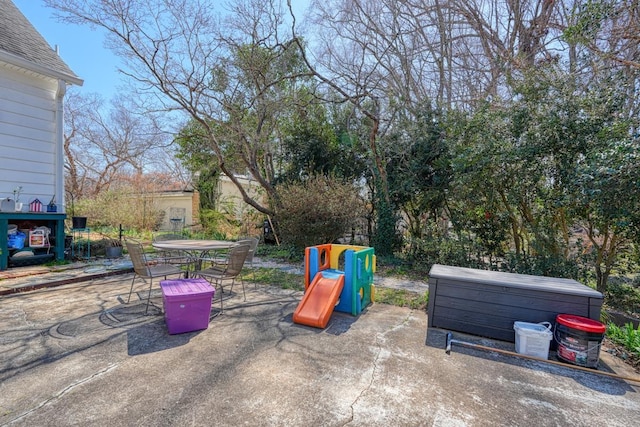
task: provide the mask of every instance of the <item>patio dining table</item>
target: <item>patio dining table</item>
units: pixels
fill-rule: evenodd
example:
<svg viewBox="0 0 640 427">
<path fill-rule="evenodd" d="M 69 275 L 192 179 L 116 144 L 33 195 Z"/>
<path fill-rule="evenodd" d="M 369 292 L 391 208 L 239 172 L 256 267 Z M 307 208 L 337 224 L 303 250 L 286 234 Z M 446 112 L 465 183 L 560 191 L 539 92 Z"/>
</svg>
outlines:
<svg viewBox="0 0 640 427">
<path fill-rule="evenodd" d="M 233 241 L 193 239 L 178 239 L 176 240 L 171 240 L 157 241 L 152 243 L 152 246 L 157 249 L 168 251 L 180 251 L 186 253 L 194 262 L 194 266 L 195 270 L 200 270 L 202 259 L 206 257 L 211 257 L 211 252 L 230 249 L 238 243 Z"/>
</svg>

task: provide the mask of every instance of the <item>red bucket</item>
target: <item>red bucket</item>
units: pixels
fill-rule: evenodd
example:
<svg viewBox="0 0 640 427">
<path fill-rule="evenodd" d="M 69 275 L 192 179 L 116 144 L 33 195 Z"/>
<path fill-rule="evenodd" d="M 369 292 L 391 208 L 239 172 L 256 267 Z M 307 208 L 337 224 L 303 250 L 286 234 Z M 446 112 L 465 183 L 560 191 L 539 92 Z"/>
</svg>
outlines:
<svg viewBox="0 0 640 427">
<path fill-rule="evenodd" d="M 579 316 L 568 314 L 559 314 L 556 318 L 555 330 L 554 337 L 558 345 L 557 352 L 557 356 L 560 360 L 577 365 L 592 368 L 597 368 L 601 343 L 604 338 L 606 327 L 603 323 L 595 320 Z"/>
</svg>

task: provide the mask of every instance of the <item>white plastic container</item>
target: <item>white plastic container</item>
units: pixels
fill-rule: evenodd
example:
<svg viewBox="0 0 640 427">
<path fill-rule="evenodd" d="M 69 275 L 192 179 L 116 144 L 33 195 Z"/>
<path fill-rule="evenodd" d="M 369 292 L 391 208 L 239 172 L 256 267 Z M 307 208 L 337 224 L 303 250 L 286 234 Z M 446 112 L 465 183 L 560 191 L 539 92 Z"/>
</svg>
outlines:
<svg viewBox="0 0 640 427">
<path fill-rule="evenodd" d="M 515 337 L 515 345 L 517 353 L 526 355 L 542 359 L 548 359 L 550 342 L 553 337 L 552 326 L 550 322 L 534 323 L 530 323 L 517 321 L 514 323 Z"/>
<path fill-rule="evenodd" d="M 15 212 L 15 201 L 9 198 L 2 198 L 4 199 L 0 199 L 0 211 L 7 212 Z"/>
<path fill-rule="evenodd" d="M 48 238 L 48 234 L 45 229 L 41 228 L 37 228 L 31 231 L 29 237 L 29 246 L 35 248 L 40 248 L 49 246 Z"/>
</svg>

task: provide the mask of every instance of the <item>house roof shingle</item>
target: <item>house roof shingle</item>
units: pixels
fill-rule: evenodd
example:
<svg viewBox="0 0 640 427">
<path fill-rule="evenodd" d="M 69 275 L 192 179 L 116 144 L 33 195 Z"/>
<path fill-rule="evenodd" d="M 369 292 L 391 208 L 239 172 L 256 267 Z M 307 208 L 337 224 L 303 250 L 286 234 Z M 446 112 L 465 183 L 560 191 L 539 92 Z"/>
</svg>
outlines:
<svg viewBox="0 0 640 427">
<path fill-rule="evenodd" d="M 13 3 L 11 0 L 0 0 L 0 59 L 43 74 L 62 78 L 69 83 L 82 85 L 82 81 L 57 54 L 43 37 Z M 4 50 L 5 55 L 1 55 Z"/>
</svg>

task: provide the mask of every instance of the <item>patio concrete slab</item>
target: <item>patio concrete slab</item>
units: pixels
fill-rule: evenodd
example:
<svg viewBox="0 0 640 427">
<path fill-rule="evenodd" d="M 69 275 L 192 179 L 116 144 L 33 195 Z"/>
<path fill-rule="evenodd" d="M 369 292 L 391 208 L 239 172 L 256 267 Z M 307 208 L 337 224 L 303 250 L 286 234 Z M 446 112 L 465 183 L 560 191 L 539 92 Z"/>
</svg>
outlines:
<svg viewBox="0 0 640 427">
<path fill-rule="evenodd" d="M 238 426 L 345 426 L 393 425 L 398 426 L 556 426 L 631 426 L 640 419 L 640 388 L 636 384 L 568 368 L 486 352 L 456 347 L 449 356 L 439 344 L 426 345 L 427 316 L 424 312 L 375 303 L 358 317 L 335 312 L 325 331 L 293 324 L 291 318 L 302 293 L 247 284 L 247 302 L 243 301 L 239 286 L 225 296 L 225 312 L 220 316 L 216 300 L 208 330 L 169 336 L 163 316 L 159 291 L 154 292 L 152 315 L 144 316 L 145 305 L 136 295 L 132 304 L 124 304 L 132 275 L 126 274 L 0 297 L 0 425 L 18 426 Z M 632 371 L 601 352 L 602 364 L 622 374 L 633 377 Z M 141 282 L 136 288 L 142 296 L 146 288 Z"/>
</svg>

